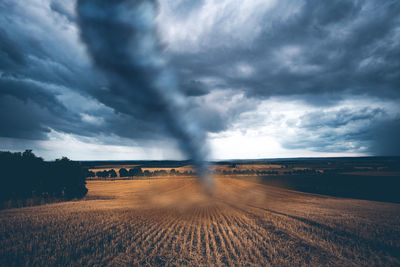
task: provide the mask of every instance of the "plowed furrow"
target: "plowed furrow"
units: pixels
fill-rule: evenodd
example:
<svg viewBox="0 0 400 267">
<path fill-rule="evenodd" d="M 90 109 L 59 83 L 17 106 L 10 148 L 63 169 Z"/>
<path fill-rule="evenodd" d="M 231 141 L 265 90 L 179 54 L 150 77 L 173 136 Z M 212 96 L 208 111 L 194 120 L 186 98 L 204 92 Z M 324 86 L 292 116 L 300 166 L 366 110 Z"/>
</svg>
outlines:
<svg viewBox="0 0 400 267">
<path fill-rule="evenodd" d="M 184 249 L 191 249 L 191 244 L 193 232 L 192 233 L 193 221 L 193 216 L 190 216 L 191 218 L 187 220 L 184 224 L 184 226 L 180 229 L 179 236 L 181 237 L 181 241 L 179 246 L 178 246 L 175 244 L 174 243 L 173 250 L 177 253 L 182 253 Z"/>
<path fill-rule="evenodd" d="M 249 253 L 253 261 L 256 262 L 262 261 L 263 262 L 270 262 L 272 256 L 266 248 L 270 247 L 272 242 L 270 236 L 274 234 L 268 229 L 265 229 L 253 221 L 249 219 L 241 213 L 236 212 L 232 212 L 228 220 L 230 220 L 232 225 L 236 225 L 239 230 L 238 232 L 232 230 L 232 234 L 235 235 L 237 240 L 243 240 L 237 242 L 244 242 L 246 239 L 247 246 L 250 251 Z"/>
<path fill-rule="evenodd" d="M 252 254 L 249 249 L 256 248 L 256 244 L 254 244 L 252 240 L 247 233 L 243 231 L 241 226 L 235 222 L 231 217 L 229 217 L 223 213 L 221 213 L 221 219 L 225 227 L 219 229 L 231 249 L 234 247 L 237 249 L 234 251 L 240 251 L 241 253 L 240 257 L 246 261 L 244 262 L 256 262 L 262 259 L 256 257 L 257 253 L 259 256 L 260 252 L 254 250 Z M 234 256 L 239 258 L 239 255 Z"/>
<path fill-rule="evenodd" d="M 160 251 L 160 247 L 166 239 L 171 237 L 171 232 L 175 231 L 175 228 L 179 219 L 180 218 L 170 216 L 166 216 L 166 218 L 162 218 L 164 222 L 160 226 L 160 228 L 156 230 L 156 234 L 152 236 L 146 246 L 144 252 L 151 257 L 154 256 L 157 251 Z"/>
<path fill-rule="evenodd" d="M 137 251 L 143 252 L 148 246 L 151 246 L 151 243 L 154 237 L 154 236 L 158 234 L 158 229 L 162 229 L 160 228 L 166 223 L 163 221 L 159 219 L 161 218 L 154 218 L 153 216 L 149 216 L 149 223 L 145 225 L 139 225 L 140 230 L 141 229 L 145 229 L 147 230 L 143 231 L 136 241 L 135 244 L 132 244 L 131 249 L 132 252 Z M 156 221 L 158 223 L 153 223 Z"/>
<path fill-rule="evenodd" d="M 222 261 L 226 264 L 233 265 L 235 260 L 237 260 L 238 257 L 236 253 L 232 247 L 231 242 L 223 233 L 225 228 L 229 227 L 227 225 L 222 223 L 219 219 L 220 217 L 216 215 L 214 219 L 216 221 L 213 225 L 213 236 L 214 234 L 216 240 L 218 240 L 218 245 L 221 249 L 221 253 L 223 254 Z"/>
<path fill-rule="evenodd" d="M 322 262 L 326 262 L 330 258 L 335 258 L 335 262 L 341 262 L 341 259 L 336 256 L 330 255 L 330 253 L 323 248 L 315 245 L 305 239 L 294 232 L 289 232 L 285 229 L 280 228 L 283 226 L 276 225 L 266 221 L 264 217 L 259 215 L 259 212 L 250 212 L 251 208 L 250 206 L 245 210 L 237 207 L 238 210 L 242 210 L 244 214 L 248 214 L 239 218 L 242 220 L 248 216 L 255 221 L 249 225 L 252 230 L 251 231 L 256 234 L 261 236 L 265 233 L 269 233 L 271 238 L 270 246 L 274 245 L 274 250 L 276 250 L 280 253 L 286 256 L 289 256 L 291 252 L 286 249 L 285 243 L 295 247 L 298 253 L 303 253 L 299 251 L 318 251 L 318 260 Z M 278 222 L 281 218 L 270 211 L 269 216 L 273 222 Z M 254 225 L 258 225 L 262 227 L 254 227 Z"/>
<path fill-rule="evenodd" d="M 174 241 L 177 237 L 181 237 L 182 230 L 183 226 L 179 222 L 181 221 L 178 219 L 176 220 L 175 220 L 173 224 L 170 225 L 168 231 L 164 232 L 164 237 L 158 242 L 159 244 L 158 249 L 154 250 L 154 252 L 150 255 L 153 256 L 155 252 L 155 254 L 159 254 L 163 253 L 164 254 L 168 252 L 172 252 L 172 245 Z"/>
<path fill-rule="evenodd" d="M 209 228 L 208 233 L 208 237 L 210 245 L 210 249 L 212 253 L 213 257 L 215 261 L 215 264 L 220 265 L 221 265 L 221 257 L 219 251 L 219 247 L 218 247 L 215 239 L 215 235 L 213 233 L 213 229 L 216 223 L 217 223 L 216 216 L 216 208 L 214 207 L 212 207 L 207 209 L 208 213 L 208 217 L 210 222 L 208 226 Z"/>
<path fill-rule="evenodd" d="M 196 249 L 199 254 L 200 252 L 200 255 L 204 256 L 206 255 L 204 250 L 202 248 L 202 237 L 201 233 L 202 227 L 201 221 L 199 219 L 199 223 L 197 227 L 196 228 L 196 235 L 194 241 L 194 246 L 196 246 Z"/>
<path fill-rule="evenodd" d="M 209 238 L 208 237 L 209 227 L 210 223 L 207 219 L 207 209 L 203 209 L 203 218 L 205 218 L 203 225 L 202 223 L 201 232 L 202 240 L 201 245 L 204 249 L 207 261 L 207 265 L 209 265 L 209 266 L 213 264 L 211 255 L 210 242 Z"/>
</svg>

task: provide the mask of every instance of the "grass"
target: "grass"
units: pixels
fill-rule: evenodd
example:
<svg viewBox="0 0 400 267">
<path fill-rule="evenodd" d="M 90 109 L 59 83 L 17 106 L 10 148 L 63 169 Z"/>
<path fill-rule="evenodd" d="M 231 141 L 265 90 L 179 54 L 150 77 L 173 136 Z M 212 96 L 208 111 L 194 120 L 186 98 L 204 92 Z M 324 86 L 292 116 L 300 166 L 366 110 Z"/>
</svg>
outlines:
<svg viewBox="0 0 400 267">
<path fill-rule="evenodd" d="M 400 266 L 400 204 L 328 197 L 297 192 L 260 184 L 245 180 L 222 177 L 216 179 L 216 185 L 212 193 L 207 193 L 195 178 L 181 177 L 152 179 L 150 180 L 88 181 L 89 194 L 83 200 L 6 210 L 0 211 L 0 266 L 56 266 L 81 266 L 180 265 L 201 266 L 222 265 L 275 266 L 302 265 L 325 266 Z"/>
</svg>

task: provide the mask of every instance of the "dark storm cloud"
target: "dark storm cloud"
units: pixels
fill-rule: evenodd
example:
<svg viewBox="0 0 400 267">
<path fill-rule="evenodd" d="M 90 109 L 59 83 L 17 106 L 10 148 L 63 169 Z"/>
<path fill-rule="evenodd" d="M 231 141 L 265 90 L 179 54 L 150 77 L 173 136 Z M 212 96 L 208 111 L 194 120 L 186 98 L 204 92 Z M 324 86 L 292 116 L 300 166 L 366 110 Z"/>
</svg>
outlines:
<svg viewBox="0 0 400 267">
<path fill-rule="evenodd" d="M 130 105 L 128 100 L 117 95 L 105 79 L 93 69 L 83 46 L 79 41 L 78 33 L 75 29 L 75 4 L 71 2 L 56 1 L 38 2 L 10 1 L 0 1 L 0 97 L 3 104 L 1 111 L 0 124 L 5 126 L 0 132 L 0 136 L 33 139 L 44 139 L 51 130 L 85 136 L 112 136 L 133 139 L 158 139 L 165 138 L 165 129 L 159 122 L 149 121 L 149 114 L 140 106 Z M 155 110 L 161 111 L 154 95 L 155 100 L 145 102 Z M 143 100 L 141 94 L 135 94 L 135 98 L 138 102 Z"/>
<path fill-rule="evenodd" d="M 334 128 L 342 127 L 354 122 L 361 121 L 369 121 L 374 119 L 379 116 L 385 115 L 385 111 L 379 108 L 372 109 L 368 108 L 364 108 L 360 110 L 353 110 L 346 108 L 344 108 L 337 111 L 332 112 L 325 112 L 323 111 L 307 113 L 307 114 L 300 117 L 299 127 L 303 128 L 307 128 L 311 130 L 319 128 L 327 127 Z"/>
<path fill-rule="evenodd" d="M 47 139 L 47 134 L 52 130 L 67 133 L 89 136 L 100 134 L 105 130 L 98 124 L 85 121 L 82 116 L 83 114 L 87 116 L 95 116 L 107 118 L 108 113 L 103 110 L 100 114 L 96 114 L 96 110 L 86 111 L 83 109 L 81 114 L 73 106 L 64 104 L 61 99 L 69 94 L 63 95 L 58 91 L 62 90 L 64 94 L 67 89 L 19 77 L 16 75 L 10 75 L 2 74 L 0 80 L 0 123 L 2 126 L 0 132 L 0 137 L 12 137 L 25 139 L 40 140 Z M 74 96 L 74 100 L 78 106 L 80 99 Z M 107 127 L 107 120 L 102 126 Z M 115 115 L 109 121 L 115 120 Z M 118 119 L 116 124 L 121 123 Z"/>
<path fill-rule="evenodd" d="M 22 78 L 16 75 L 2 74 L 0 81 L 0 95 L 1 109 L 0 124 L 5 126 L 0 131 L 0 136 L 5 137 L 11 137 L 35 140 L 33 139 L 43 140 L 47 138 L 47 134 L 52 130 L 84 136 L 89 136 L 108 135 L 113 134 L 123 138 L 146 139 L 156 139 L 160 138 L 160 133 L 152 122 L 143 121 L 143 118 L 136 119 L 136 118 L 101 105 L 92 99 L 70 92 L 68 88 L 62 87 Z M 110 97 L 108 93 L 103 97 Z M 111 101 L 105 101 L 106 104 Z"/>
<path fill-rule="evenodd" d="M 209 89 L 202 83 L 198 81 L 193 80 L 186 83 L 182 84 L 181 83 L 182 90 L 183 88 L 183 93 L 188 96 L 201 96 L 205 95 L 209 93 Z"/>
<path fill-rule="evenodd" d="M 66 18 L 71 22 L 76 22 L 76 18 L 74 12 L 74 2 L 72 1 L 52 0 L 50 3 L 50 8 L 54 11 L 58 13 Z"/>
<path fill-rule="evenodd" d="M 326 112 L 322 111 L 308 113 L 302 116 L 296 126 L 297 134 L 297 139 L 285 139 L 282 143 L 285 148 L 294 149 L 308 148 L 315 151 L 334 152 L 353 151 L 364 152 L 370 152 L 381 155 L 394 155 L 399 143 L 396 137 L 399 133 L 399 118 L 388 118 L 386 111 L 380 108 L 364 108 L 358 109 L 343 108 L 339 110 Z M 393 143 L 392 147 L 386 144 Z"/>
<path fill-rule="evenodd" d="M 39 121 L 44 121 L 43 115 L 48 115 L 47 111 L 41 112 L 42 110 L 40 106 L 31 102 L 22 102 L 22 101 L 10 96 L 0 96 L 0 122 L 3 126 L 0 130 L 0 136 L 5 137 L 19 138 L 28 139 L 38 140 L 47 138 L 46 134 L 50 130 L 45 126 L 37 123 L 39 117 Z M 26 114 L 26 110 L 30 110 L 28 114 Z"/>
<path fill-rule="evenodd" d="M 400 98 L 399 84 L 400 71 L 400 21 L 399 17 L 400 5 L 399 1 L 305 1 L 298 11 L 284 19 L 274 17 L 273 13 L 280 13 L 279 5 L 259 19 L 259 25 L 266 25 L 255 38 L 250 37 L 246 45 L 238 44 L 222 33 L 219 37 L 205 35 L 213 43 L 222 43 L 222 45 L 209 47 L 207 41 L 197 55 L 190 51 L 186 54 L 172 51 L 174 62 L 178 69 L 182 70 L 181 75 L 190 81 L 204 77 L 217 77 L 221 79 L 220 87 L 243 90 L 250 96 L 267 97 L 277 95 L 294 95 L 307 101 L 310 94 L 322 95 L 320 99 L 312 98 L 312 105 L 325 105 L 327 98 L 335 97 L 339 100 L 348 94 L 364 94 L 388 98 Z M 244 76 L 228 70 L 240 62 L 246 62 L 254 69 L 254 73 Z M 217 21 L 229 25 L 230 21 Z M 246 32 L 242 34 L 246 39 Z"/>
<path fill-rule="evenodd" d="M 61 105 L 55 97 L 53 93 L 44 91 L 40 86 L 28 81 L 22 81 L 12 77 L 7 77 L 3 74 L 0 80 L 0 93 L 1 111 L 0 122 L 3 126 L 0 132 L 0 136 L 7 137 L 13 137 L 31 139 L 44 139 L 49 130 L 49 125 L 53 126 L 62 124 L 69 121 L 76 121 L 76 118 L 70 114 L 66 108 Z M 60 130 L 67 130 L 64 126 Z"/>
<path fill-rule="evenodd" d="M 400 101 L 400 1 L 394 1 L 279 1 L 269 11 L 257 12 L 268 4 L 257 1 L 210 2 L 205 0 L 191 1 L 160 1 L 161 6 L 167 6 L 172 11 L 158 23 L 162 26 L 172 22 L 172 37 L 160 46 L 162 55 L 166 57 L 177 74 L 176 82 L 182 90 L 181 99 L 187 104 L 192 121 L 199 121 L 206 131 L 216 133 L 228 130 L 243 112 L 256 108 L 260 100 L 274 96 L 300 100 L 321 109 L 334 107 L 350 97 L 388 101 Z M 0 129 L 0 136 L 33 139 L 45 139 L 50 130 L 86 136 L 111 136 L 139 140 L 164 139 L 169 129 L 163 122 L 164 103 L 160 103 L 155 93 L 151 97 L 136 88 L 146 88 L 151 77 L 140 71 L 131 78 L 137 86 L 125 97 L 121 97 L 119 84 L 109 81 L 92 67 L 88 54 L 80 40 L 75 10 L 75 1 L 48 0 L 42 1 L 2 0 L 0 4 L 0 124 L 7 126 Z M 398 119 L 383 108 L 337 109 L 333 112 L 311 113 L 301 118 L 297 125 L 300 129 L 295 139 L 282 141 L 286 148 L 311 148 L 316 151 L 365 151 L 378 154 L 394 154 L 397 148 Z M 108 61 L 107 57 L 111 50 L 124 44 L 128 37 L 122 37 L 111 31 L 103 31 L 104 35 L 115 41 L 104 56 L 105 62 L 126 76 L 127 72 L 123 62 Z M 197 18 L 198 12 L 205 12 L 201 19 L 190 27 L 184 28 Z M 176 38 L 183 32 L 188 32 L 184 39 Z M 102 27 L 113 20 L 99 22 Z M 250 14 L 235 13 L 239 9 Z M 167 33 L 160 30 L 161 37 Z M 251 6 L 258 2 L 258 7 Z M 244 16 L 245 20 L 238 22 Z"/>
<path fill-rule="evenodd" d="M 0 65 L 1 63 L 0 68 L 5 69 L 7 69 L 26 64 L 24 53 L 23 55 L 23 50 L 19 47 L 18 43 L 16 43 L 9 38 L 8 35 L 4 30 L 0 29 L 0 58 L 1 56 Z"/>
<path fill-rule="evenodd" d="M 243 24 L 233 28 L 236 18 L 226 14 L 219 16 L 217 11 L 216 19 L 209 18 L 204 23 L 214 22 L 214 32 L 208 33 L 206 28 L 197 38 L 202 41 L 195 43 L 181 41 L 172 44 L 168 51 L 177 70 L 184 81 L 216 79 L 210 88 L 227 89 L 245 93 L 246 97 L 259 99 L 276 96 L 305 101 L 309 105 L 323 108 L 333 107 L 345 99 L 357 97 L 380 99 L 384 101 L 400 101 L 400 1 L 315 1 L 311 0 L 295 2 L 281 1 L 270 10 L 256 19 L 253 27 Z M 375 144 L 382 141 L 396 143 L 396 127 L 387 127 L 387 134 L 372 134 L 381 125 L 397 125 L 393 118 L 384 113 L 383 109 L 372 110 L 365 108 L 354 114 L 348 110 L 335 111 L 326 118 L 327 114 L 308 114 L 311 120 L 302 119 L 302 129 L 294 139 L 285 141 L 283 146 L 287 148 L 311 148 L 316 151 L 353 151 L 385 154 L 384 149 L 388 148 L 387 153 L 392 153 L 392 149 L 384 145 L 379 150 Z M 215 120 L 221 125 L 213 125 L 212 129 L 225 129 L 222 120 Z M 257 16 L 255 8 L 254 13 L 248 20 Z M 262 30 L 253 32 L 260 25 Z M 342 131 L 334 131 L 340 128 L 346 129 Z"/>
<path fill-rule="evenodd" d="M 234 94 L 233 92 L 215 91 L 201 98 L 194 99 L 191 109 L 191 111 L 204 128 L 205 127 L 208 132 L 215 133 L 221 132 L 227 130 L 229 130 L 232 125 L 239 117 L 243 113 L 253 109 L 257 105 L 257 101 L 248 99 L 241 94 Z M 245 121 L 249 123 L 249 120 Z M 251 126 L 250 122 L 249 126 Z"/>
<path fill-rule="evenodd" d="M 398 156 L 400 149 L 400 116 L 392 120 L 385 120 L 378 123 L 371 129 L 372 140 L 372 144 L 370 149 L 374 154 L 386 156 Z"/>
</svg>

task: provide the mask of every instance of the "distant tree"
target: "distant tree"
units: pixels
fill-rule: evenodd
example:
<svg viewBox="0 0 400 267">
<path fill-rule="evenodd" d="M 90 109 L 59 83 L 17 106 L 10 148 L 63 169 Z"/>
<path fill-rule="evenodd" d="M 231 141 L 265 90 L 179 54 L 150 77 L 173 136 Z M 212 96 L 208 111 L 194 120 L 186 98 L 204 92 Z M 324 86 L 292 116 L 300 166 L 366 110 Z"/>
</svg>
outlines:
<svg viewBox="0 0 400 267">
<path fill-rule="evenodd" d="M 135 167 L 130 169 L 129 172 L 129 176 L 133 177 L 134 176 L 143 176 L 143 174 L 142 170 L 140 166 L 135 166 Z"/>
<path fill-rule="evenodd" d="M 96 171 L 96 176 L 101 178 L 105 178 L 105 173 L 102 171 L 98 171 L 97 173 Z M 107 173 L 108 175 L 108 172 Z"/>
<path fill-rule="evenodd" d="M 119 176 L 122 177 L 128 177 L 129 175 L 129 173 L 127 169 L 125 168 L 121 168 L 119 171 Z"/>
<path fill-rule="evenodd" d="M 86 175 L 84 176 L 88 177 L 92 178 L 90 177 L 94 177 L 97 175 L 92 171 L 86 170 Z"/>
<path fill-rule="evenodd" d="M 112 169 L 108 171 L 108 174 L 110 178 L 114 178 L 117 177 L 117 174 L 115 170 L 113 169 Z"/>
</svg>

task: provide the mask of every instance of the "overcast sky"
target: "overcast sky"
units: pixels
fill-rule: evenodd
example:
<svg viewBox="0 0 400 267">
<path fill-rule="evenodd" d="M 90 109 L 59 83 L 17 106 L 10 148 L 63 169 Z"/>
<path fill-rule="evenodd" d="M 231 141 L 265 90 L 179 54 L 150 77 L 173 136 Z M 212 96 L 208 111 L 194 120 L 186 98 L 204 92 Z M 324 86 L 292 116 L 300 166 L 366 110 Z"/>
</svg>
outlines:
<svg viewBox="0 0 400 267">
<path fill-rule="evenodd" d="M 159 0 L 154 20 L 160 55 L 176 80 L 191 119 L 205 131 L 210 149 L 209 159 L 379 155 L 400 155 L 400 2 L 376 0 L 367 1 L 205 0 Z M 180 149 L 176 137 L 163 126 L 163 110 L 157 110 L 157 99 L 145 104 L 140 90 L 146 90 L 146 86 L 133 90 L 130 99 L 117 94 L 110 81 L 96 65 L 83 40 L 74 1 L 54 0 L 1 0 L 0 6 L 0 150 L 20 151 L 30 149 L 47 160 L 66 156 L 75 160 L 106 159 L 182 159 L 188 156 Z"/>
</svg>

